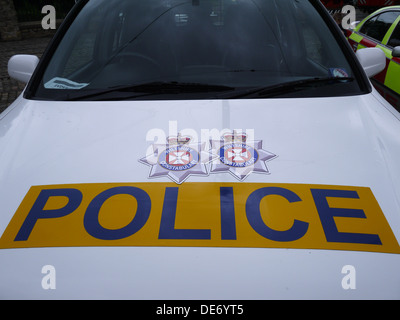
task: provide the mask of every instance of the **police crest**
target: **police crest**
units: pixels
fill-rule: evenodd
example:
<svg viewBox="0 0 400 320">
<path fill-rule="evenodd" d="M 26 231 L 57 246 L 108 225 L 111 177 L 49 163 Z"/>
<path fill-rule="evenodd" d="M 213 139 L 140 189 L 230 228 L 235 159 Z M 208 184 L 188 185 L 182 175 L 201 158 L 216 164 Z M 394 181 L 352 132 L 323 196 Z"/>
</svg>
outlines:
<svg viewBox="0 0 400 320">
<path fill-rule="evenodd" d="M 179 185 L 186 180 L 190 175 L 203 176 L 207 176 L 211 173 L 222 173 L 227 172 L 231 174 L 240 181 L 245 180 L 247 176 L 253 173 L 260 173 L 269 174 L 269 171 L 265 163 L 266 162 L 273 159 L 278 156 L 268 151 L 262 149 L 262 140 L 250 140 L 247 134 L 234 131 L 223 135 L 220 140 L 210 140 L 210 149 L 206 150 L 206 143 L 200 143 L 192 142 L 192 137 L 179 135 L 167 137 L 165 144 L 153 144 L 152 149 L 147 155 L 138 161 L 151 167 L 149 175 L 149 178 L 167 177 Z"/>
<path fill-rule="evenodd" d="M 205 143 L 195 143 L 191 144 L 191 137 L 179 135 L 177 136 L 172 136 L 167 138 L 167 144 L 157 144 L 153 145 L 153 153 L 149 154 L 145 157 L 140 159 L 139 162 L 151 166 L 149 178 L 166 176 L 178 184 L 180 184 L 191 175 L 208 175 L 206 163 L 209 161 L 209 154 L 205 150 Z"/>
<path fill-rule="evenodd" d="M 211 151 L 213 155 L 210 172 L 215 173 L 228 172 L 233 175 L 236 179 L 243 181 L 252 172 L 270 174 L 265 162 L 271 160 L 278 156 L 268 151 L 262 149 L 262 141 L 260 140 L 249 141 L 247 134 L 235 132 L 224 134 L 220 140 L 211 140 Z"/>
</svg>

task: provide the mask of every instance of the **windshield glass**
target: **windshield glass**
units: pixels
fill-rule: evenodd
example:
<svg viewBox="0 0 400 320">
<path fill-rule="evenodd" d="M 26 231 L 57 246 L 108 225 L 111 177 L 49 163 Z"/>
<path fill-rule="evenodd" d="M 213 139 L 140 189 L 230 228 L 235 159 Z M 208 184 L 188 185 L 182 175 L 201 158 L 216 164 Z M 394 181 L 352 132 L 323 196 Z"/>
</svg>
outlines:
<svg viewBox="0 0 400 320">
<path fill-rule="evenodd" d="M 253 88 L 264 88 L 292 82 L 298 83 L 294 95 L 311 96 L 320 96 L 357 94 L 360 90 L 356 80 L 352 82 L 353 72 L 337 41 L 321 16 L 308 0 L 92 0 L 88 0 L 66 32 L 49 61 L 33 96 L 38 98 L 64 100 L 85 98 L 92 99 L 158 98 L 162 99 L 217 98 L 220 91 L 227 98 L 231 92 L 234 96 L 246 98 L 246 94 L 238 94 L 238 90 Z M 330 83 L 328 78 L 344 78 Z M 289 94 L 284 89 L 282 95 Z"/>
</svg>

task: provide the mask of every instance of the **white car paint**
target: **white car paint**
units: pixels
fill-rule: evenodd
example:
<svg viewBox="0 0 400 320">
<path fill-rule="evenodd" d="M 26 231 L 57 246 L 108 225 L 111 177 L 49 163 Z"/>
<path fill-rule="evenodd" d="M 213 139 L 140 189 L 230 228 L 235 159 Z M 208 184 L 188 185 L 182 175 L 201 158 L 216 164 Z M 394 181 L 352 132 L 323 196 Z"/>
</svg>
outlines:
<svg viewBox="0 0 400 320">
<path fill-rule="evenodd" d="M 257 139 L 263 140 L 263 148 L 276 154 L 277 158 L 267 163 L 270 174 L 250 174 L 242 183 L 282 183 L 316 185 L 360 186 L 370 188 L 399 243 L 400 237 L 400 133 L 400 115 L 374 91 L 370 94 L 346 97 L 320 98 L 233 100 L 143 101 L 107 102 L 62 102 L 26 100 L 21 96 L 1 115 L 0 138 L 0 200 L 2 211 L 0 218 L 0 235 L 5 230 L 30 187 L 40 185 L 94 183 L 172 182 L 166 176 L 149 180 L 149 167 L 139 162 L 154 141 L 146 141 L 146 134 L 156 129 L 168 133 L 171 121 L 177 124 L 179 131 L 187 128 L 199 133 L 204 129 L 252 129 Z M 335 250 L 258 248 L 101 247 L 69 247 L 1 249 L 0 299 L 24 298 L 55 299 L 73 298 L 199 299 L 398 299 L 400 295 L 400 254 Z M 191 176 L 183 183 L 198 182 L 239 182 L 227 172 L 205 176 Z M 56 271 L 56 288 L 47 290 L 42 288 L 42 266 L 53 265 Z M 346 290 L 342 284 L 346 275 L 341 269 L 349 265 L 355 268 L 356 288 Z"/>
</svg>

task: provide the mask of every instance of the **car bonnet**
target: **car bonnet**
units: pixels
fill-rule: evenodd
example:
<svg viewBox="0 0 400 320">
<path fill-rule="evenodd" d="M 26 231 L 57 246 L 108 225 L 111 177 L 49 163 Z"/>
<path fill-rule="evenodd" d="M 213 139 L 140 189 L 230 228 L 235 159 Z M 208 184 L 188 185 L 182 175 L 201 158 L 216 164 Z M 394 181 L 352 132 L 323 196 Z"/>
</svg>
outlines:
<svg viewBox="0 0 400 320">
<path fill-rule="evenodd" d="M 3 115 L 0 133 L 0 167 L 2 213 L 0 217 L 0 258 L 3 266 L 0 297 L 77 298 L 176 298 L 180 299 L 229 298 L 356 298 L 399 297 L 400 235 L 400 168 L 395 160 L 400 157 L 399 120 L 372 95 L 334 98 L 97 102 L 51 102 L 26 100 L 20 97 Z M 57 286 L 55 290 L 45 290 L 44 280 L 47 265 L 57 270 Z M 346 273 L 350 266 L 357 270 L 358 287 L 348 291 Z"/>
</svg>

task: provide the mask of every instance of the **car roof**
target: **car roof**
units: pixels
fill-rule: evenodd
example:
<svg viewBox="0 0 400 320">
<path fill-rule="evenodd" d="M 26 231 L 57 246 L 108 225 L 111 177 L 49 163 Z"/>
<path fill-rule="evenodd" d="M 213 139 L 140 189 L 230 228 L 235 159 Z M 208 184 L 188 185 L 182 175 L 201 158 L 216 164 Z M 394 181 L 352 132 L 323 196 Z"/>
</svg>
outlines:
<svg viewBox="0 0 400 320">
<path fill-rule="evenodd" d="M 363 19 L 357 26 L 355 30 L 355 31 L 359 31 L 359 30 L 364 23 L 368 20 L 377 15 L 387 11 L 400 11 L 400 5 L 395 5 L 397 6 L 390 6 L 379 9 L 370 14 Z"/>
</svg>

